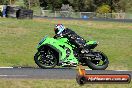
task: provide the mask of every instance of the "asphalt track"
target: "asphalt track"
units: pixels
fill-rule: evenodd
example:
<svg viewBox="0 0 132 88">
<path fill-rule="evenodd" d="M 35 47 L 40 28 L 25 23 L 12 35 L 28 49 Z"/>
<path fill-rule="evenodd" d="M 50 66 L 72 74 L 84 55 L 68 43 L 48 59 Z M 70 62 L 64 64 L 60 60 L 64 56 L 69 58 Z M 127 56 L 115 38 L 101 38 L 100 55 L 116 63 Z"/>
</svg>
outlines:
<svg viewBox="0 0 132 88">
<path fill-rule="evenodd" d="M 0 78 L 16 78 L 14 79 L 19 78 L 25 78 L 40 79 L 75 79 L 76 77 L 77 70 L 76 70 L 72 68 L 62 68 L 48 69 L 32 68 L 0 68 Z M 105 70 L 87 70 L 86 73 L 89 74 L 130 74 L 132 77 L 132 71 L 121 71 Z"/>
<path fill-rule="evenodd" d="M 102 18 L 93 18 L 91 19 L 87 18 L 83 19 L 84 18 L 72 18 L 68 17 L 70 18 L 66 17 L 67 18 L 61 17 L 50 17 L 38 16 L 34 16 L 34 18 L 38 18 L 49 19 L 57 19 L 70 20 L 78 20 L 91 21 L 102 21 L 115 22 L 119 22 L 128 23 L 132 23 L 132 19 L 114 19 L 108 18 L 110 19 Z"/>
</svg>

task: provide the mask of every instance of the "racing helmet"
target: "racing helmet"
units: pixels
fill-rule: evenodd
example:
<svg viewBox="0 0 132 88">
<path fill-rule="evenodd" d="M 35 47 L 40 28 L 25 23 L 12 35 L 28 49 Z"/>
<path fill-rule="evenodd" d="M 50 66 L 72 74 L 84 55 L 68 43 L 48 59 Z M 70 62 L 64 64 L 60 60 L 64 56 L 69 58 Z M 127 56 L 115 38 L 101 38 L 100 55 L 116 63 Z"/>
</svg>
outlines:
<svg viewBox="0 0 132 88">
<path fill-rule="evenodd" d="M 61 24 L 57 24 L 56 26 L 55 24 L 54 32 L 55 30 L 55 34 L 60 34 L 64 31 L 65 27 L 65 26 Z"/>
</svg>

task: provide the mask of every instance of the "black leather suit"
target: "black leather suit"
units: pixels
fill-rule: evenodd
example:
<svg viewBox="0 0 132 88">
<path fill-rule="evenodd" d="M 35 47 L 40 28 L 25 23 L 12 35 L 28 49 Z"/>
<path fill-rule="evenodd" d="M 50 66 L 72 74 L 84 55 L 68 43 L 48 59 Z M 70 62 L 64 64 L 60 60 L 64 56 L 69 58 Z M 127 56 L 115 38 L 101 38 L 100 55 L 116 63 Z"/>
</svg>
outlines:
<svg viewBox="0 0 132 88">
<path fill-rule="evenodd" d="M 81 49 L 85 47 L 86 46 L 86 42 L 83 38 L 78 35 L 73 31 L 70 29 L 66 28 L 62 33 L 63 34 L 58 35 L 57 33 L 54 37 L 54 38 L 61 37 L 68 38 L 69 42 L 73 44 L 77 47 Z"/>
</svg>

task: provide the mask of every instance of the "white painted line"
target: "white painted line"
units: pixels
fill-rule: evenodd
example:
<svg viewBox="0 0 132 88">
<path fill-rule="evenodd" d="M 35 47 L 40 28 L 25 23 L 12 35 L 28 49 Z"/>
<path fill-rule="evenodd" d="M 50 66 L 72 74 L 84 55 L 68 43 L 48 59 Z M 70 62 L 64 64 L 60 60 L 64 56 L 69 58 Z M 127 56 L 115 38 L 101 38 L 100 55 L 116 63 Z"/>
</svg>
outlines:
<svg viewBox="0 0 132 88">
<path fill-rule="evenodd" d="M 29 75 L 27 75 L 0 75 L 0 77 L 25 77 Z"/>
<path fill-rule="evenodd" d="M 1 68 L 14 68 L 12 67 L 0 67 Z"/>
<path fill-rule="evenodd" d="M 33 67 L 0 67 L 1 68 L 35 68 Z"/>
<path fill-rule="evenodd" d="M 132 71 L 132 70 L 103 70 L 106 71 Z M 91 70 L 93 69 L 84 69 L 87 70 Z M 93 70 L 93 71 L 94 71 L 95 70 Z"/>
<path fill-rule="evenodd" d="M 112 70 L 115 71 L 132 71 L 130 70 Z"/>
<path fill-rule="evenodd" d="M 0 67 L 1 68 L 25 68 L 23 67 Z M 109 71 L 132 71 L 132 70 L 108 70 Z M 87 70 L 93 70 L 91 69 L 84 69 Z M 106 71 L 107 71 L 107 70 L 106 70 Z"/>
</svg>

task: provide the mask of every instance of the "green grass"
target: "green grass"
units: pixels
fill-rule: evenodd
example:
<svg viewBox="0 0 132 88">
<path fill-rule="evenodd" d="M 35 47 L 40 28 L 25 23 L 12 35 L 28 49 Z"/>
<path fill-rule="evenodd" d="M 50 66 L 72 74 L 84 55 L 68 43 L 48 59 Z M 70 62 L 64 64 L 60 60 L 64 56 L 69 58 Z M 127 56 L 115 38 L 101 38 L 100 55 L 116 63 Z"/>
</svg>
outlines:
<svg viewBox="0 0 132 88">
<path fill-rule="evenodd" d="M 14 79 L 7 79 L 9 80 L 5 79 L 1 79 L 0 82 L 0 88 L 132 88 L 132 83 L 128 84 L 86 84 L 82 86 L 81 86 L 78 84 L 77 84 L 76 80 L 61 80 L 63 79 L 57 80 L 58 79 L 54 80 L 45 80 L 47 79 L 43 80 L 28 79 L 24 80 L 26 79 L 16 79 L 18 80 Z"/>
<path fill-rule="evenodd" d="M 47 19 L 39 19 L 27 20 L 7 19 L 0 18 L 0 66 L 36 66 L 34 62 L 33 57 L 36 51 L 36 47 L 38 42 L 40 41 L 42 37 L 48 34 L 50 37 L 54 36 L 54 32 L 53 29 L 54 25 L 58 23 L 62 23 L 67 27 L 71 28 L 72 29 L 87 40 L 95 40 L 100 42 L 98 47 L 96 48 L 104 52 L 108 57 L 110 61 L 110 63 L 108 69 L 114 70 L 118 69 L 119 70 L 132 70 L 132 23 L 128 23 L 110 22 L 105 22 L 87 21 L 67 20 Z"/>
<path fill-rule="evenodd" d="M 16 0 L 14 4 L 14 5 L 25 6 L 23 0 Z"/>
</svg>

